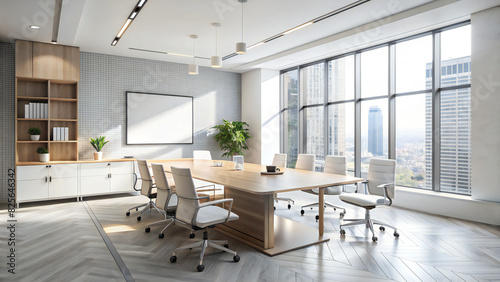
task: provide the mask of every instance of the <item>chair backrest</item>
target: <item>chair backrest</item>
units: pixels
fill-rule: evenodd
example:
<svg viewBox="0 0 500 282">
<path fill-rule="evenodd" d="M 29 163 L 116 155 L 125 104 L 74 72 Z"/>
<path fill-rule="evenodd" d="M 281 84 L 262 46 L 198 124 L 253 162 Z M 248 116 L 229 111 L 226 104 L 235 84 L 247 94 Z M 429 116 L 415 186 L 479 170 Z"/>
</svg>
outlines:
<svg viewBox="0 0 500 282">
<path fill-rule="evenodd" d="M 146 160 L 138 160 L 138 167 L 142 182 L 141 187 L 141 194 L 148 197 L 151 195 L 151 191 L 153 184 L 152 177 L 151 177 L 149 169 Z"/>
<path fill-rule="evenodd" d="M 347 173 L 347 161 L 346 157 L 342 156 L 326 156 L 324 167 L 324 172 L 333 174 L 346 175 Z"/>
<path fill-rule="evenodd" d="M 188 224 L 192 224 L 192 220 L 194 215 L 195 210 L 199 207 L 200 204 L 198 200 L 192 200 L 181 198 L 186 197 L 194 198 L 198 197 L 197 195 L 195 186 L 192 178 L 191 173 L 189 168 L 185 168 L 171 167 L 171 169 L 174 179 L 176 187 L 176 191 L 178 198 L 176 214 L 177 219 L 184 222 Z"/>
<path fill-rule="evenodd" d="M 275 154 L 273 159 L 272 166 L 276 166 L 282 168 L 286 168 L 287 159 L 287 155 L 285 154 Z"/>
<path fill-rule="evenodd" d="M 193 159 L 208 160 L 212 160 L 212 157 L 210 151 L 206 150 L 193 150 Z"/>
<path fill-rule="evenodd" d="M 311 154 L 299 154 L 297 160 L 295 168 L 298 169 L 313 171 L 314 171 L 315 167 L 315 155 Z"/>
<path fill-rule="evenodd" d="M 383 188 L 376 187 L 382 184 L 393 183 L 387 189 L 387 193 L 389 198 L 394 199 L 395 195 L 395 179 L 396 161 L 388 159 L 371 159 L 367 178 L 368 184 L 368 190 L 370 194 L 378 195 L 383 197 L 384 193 Z"/>
<path fill-rule="evenodd" d="M 156 206 L 164 210 L 168 210 L 169 203 L 174 199 L 172 199 L 174 191 L 170 188 L 163 165 L 161 164 L 152 164 L 152 168 L 153 174 L 155 178 L 156 187 L 159 189 L 166 189 L 168 193 L 162 193 L 158 190 L 156 202 Z"/>
</svg>

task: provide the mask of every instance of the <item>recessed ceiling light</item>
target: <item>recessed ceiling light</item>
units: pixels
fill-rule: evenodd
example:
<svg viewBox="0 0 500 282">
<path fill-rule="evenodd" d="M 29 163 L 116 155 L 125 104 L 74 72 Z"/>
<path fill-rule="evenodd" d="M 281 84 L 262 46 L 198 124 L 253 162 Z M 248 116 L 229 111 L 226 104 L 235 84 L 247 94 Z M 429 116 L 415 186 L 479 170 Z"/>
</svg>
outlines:
<svg viewBox="0 0 500 282">
<path fill-rule="evenodd" d="M 39 29 L 40 27 L 36 25 L 30 25 L 29 27 L 33 29 Z"/>
</svg>

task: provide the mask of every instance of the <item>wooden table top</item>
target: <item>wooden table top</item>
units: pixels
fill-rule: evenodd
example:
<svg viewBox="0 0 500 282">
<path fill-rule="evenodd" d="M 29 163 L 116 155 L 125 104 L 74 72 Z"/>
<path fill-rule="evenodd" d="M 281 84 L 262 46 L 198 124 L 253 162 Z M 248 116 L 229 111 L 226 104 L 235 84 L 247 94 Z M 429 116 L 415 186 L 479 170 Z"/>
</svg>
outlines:
<svg viewBox="0 0 500 282">
<path fill-rule="evenodd" d="M 199 179 L 219 184 L 235 189 L 255 194 L 270 194 L 283 192 L 316 188 L 320 188 L 338 185 L 357 183 L 364 179 L 348 176 L 286 168 L 283 175 L 261 175 L 260 172 L 266 171 L 265 165 L 260 165 L 245 163 L 243 171 L 238 171 L 234 169 L 234 163 L 230 161 L 222 161 L 224 167 L 213 167 L 213 161 L 207 160 L 178 159 L 176 160 L 148 160 L 148 163 L 162 163 L 166 172 L 171 172 L 170 166 L 179 167 L 190 168 L 193 177 Z"/>
</svg>

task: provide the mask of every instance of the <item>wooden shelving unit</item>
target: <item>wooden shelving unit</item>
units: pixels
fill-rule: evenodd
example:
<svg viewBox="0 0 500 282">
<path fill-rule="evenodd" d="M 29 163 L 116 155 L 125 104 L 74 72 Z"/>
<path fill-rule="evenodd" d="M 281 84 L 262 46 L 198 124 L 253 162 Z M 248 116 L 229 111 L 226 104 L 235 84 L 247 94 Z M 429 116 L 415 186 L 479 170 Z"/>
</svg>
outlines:
<svg viewBox="0 0 500 282">
<path fill-rule="evenodd" d="M 78 89 L 79 67 L 79 53 L 78 48 L 65 46 L 51 46 L 51 44 L 37 43 L 25 41 L 16 41 L 16 163 L 36 162 L 40 159 L 36 151 L 40 145 L 49 149 L 50 161 L 78 161 Z M 48 119 L 25 119 L 25 105 L 31 103 L 48 103 Z M 54 141 L 53 127 L 69 127 L 69 141 Z M 30 136 L 27 132 L 30 127 L 36 127 L 41 130 L 40 141 L 31 141 Z M 52 54 L 52 60 L 42 56 Z"/>
</svg>

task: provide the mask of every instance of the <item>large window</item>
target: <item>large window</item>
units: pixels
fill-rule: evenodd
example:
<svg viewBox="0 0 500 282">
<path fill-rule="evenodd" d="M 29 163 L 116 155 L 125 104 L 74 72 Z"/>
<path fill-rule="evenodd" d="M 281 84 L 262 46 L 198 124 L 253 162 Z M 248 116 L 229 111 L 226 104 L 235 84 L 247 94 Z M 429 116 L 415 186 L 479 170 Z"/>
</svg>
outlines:
<svg viewBox="0 0 500 282">
<path fill-rule="evenodd" d="M 284 82 L 295 80 L 294 84 L 283 84 L 284 110 L 283 136 L 287 138 L 282 150 L 289 153 L 289 165 L 293 167 L 298 153 L 315 154 L 320 163 L 327 155 L 346 156 L 350 174 L 365 178 L 371 158 L 397 159 L 396 185 L 471 195 L 471 41 L 471 32 L 469 22 L 459 24 L 343 55 L 282 72 Z M 293 86 L 300 91 L 292 91 Z"/>
</svg>

